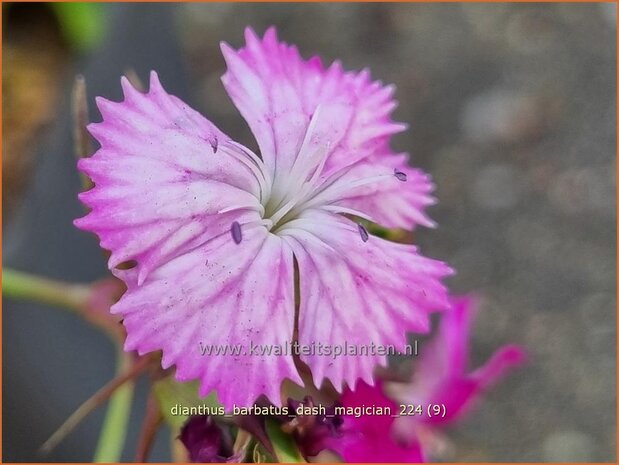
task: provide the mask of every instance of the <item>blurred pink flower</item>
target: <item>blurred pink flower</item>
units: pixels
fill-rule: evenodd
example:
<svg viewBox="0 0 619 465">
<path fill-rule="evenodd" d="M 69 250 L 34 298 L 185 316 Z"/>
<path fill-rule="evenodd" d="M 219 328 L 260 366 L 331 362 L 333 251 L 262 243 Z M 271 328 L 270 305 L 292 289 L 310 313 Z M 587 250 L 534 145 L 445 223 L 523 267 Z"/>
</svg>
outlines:
<svg viewBox="0 0 619 465">
<path fill-rule="evenodd" d="M 423 172 L 408 167 L 408 156 L 390 151 L 389 138 L 405 126 L 391 121 L 393 87 L 371 81 L 368 72 L 344 72 L 338 61 L 325 69 L 318 57 L 303 61 L 295 47 L 279 42 L 273 28 L 261 40 L 248 28 L 245 47 L 237 51 L 221 44 L 228 67 L 223 85 L 255 135 L 260 156 L 233 140 L 162 87 L 155 72 L 151 74 L 149 93 L 141 94 L 123 77 L 124 102 L 96 99 L 104 121 L 88 127 L 102 146 L 93 157 L 80 160 L 79 167 L 96 185 L 79 197 L 92 211 L 74 224 L 99 236 L 101 246 L 111 251 L 109 269 L 126 283 L 128 290 L 111 311 L 122 316 L 128 334 L 124 348 L 144 353 L 162 349 L 164 368 L 176 365 L 177 380 L 200 379 L 202 395 L 215 389 L 223 405 L 250 405 L 262 394 L 278 405 L 281 380 L 301 381 L 291 357 L 272 354 L 231 353 L 202 357 L 198 345 L 253 343 L 282 347 L 292 339 L 295 320 L 294 274 L 296 261 L 300 278 L 299 341 L 305 343 L 393 344 L 402 348 L 406 331 L 425 332 L 429 327 L 428 313 L 449 307 L 446 291 L 440 280 L 451 272 L 445 264 L 421 256 L 414 246 L 393 243 L 373 236 L 344 214 L 370 219 L 389 227 L 433 226 L 423 210 L 433 202 L 431 181 Z M 384 356 L 353 358 L 300 355 L 311 369 L 317 386 L 329 378 L 338 389 L 362 379 L 371 383 L 374 366 L 387 363 Z M 136 266 L 128 269 L 119 265 L 129 262 Z"/>
<path fill-rule="evenodd" d="M 423 349 L 419 362 L 415 364 L 414 378 L 408 383 L 378 383 L 373 387 L 360 382 L 355 391 L 346 390 L 341 399 L 343 407 L 368 406 L 389 406 L 394 414 L 400 413 L 401 405 L 421 406 L 424 413 L 394 418 L 390 416 L 344 416 L 335 434 L 325 435 L 313 446 L 313 450 L 330 449 L 338 453 L 346 462 L 417 462 L 426 461 L 432 456 L 435 445 L 440 442 L 437 435 L 438 429 L 460 418 L 483 393 L 511 370 L 525 362 L 525 350 L 519 346 L 510 345 L 499 348 L 485 365 L 468 373 L 468 359 L 470 340 L 469 330 L 475 314 L 477 305 L 473 297 L 461 297 L 453 300 L 453 308 L 443 314 L 438 334 Z M 428 416 L 427 409 L 431 404 L 445 406 L 445 415 Z"/>
<path fill-rule="evenodd" d="M 401 417 L 404 429 L 422 420 L 424 424 L 441 425 L 455 421 L 468 411 L 477 399 L 512 369 L 524 363 L 526 356 L 524 349 L 516 345 L 507 345 L 499 348 L 485 364 L 469 373 L 470 328 L 478 308 L 477 298 L 467 296 L 452 299 L 453 305 L 451 311 L 443 313 L 438 333 L 426 346 L 415 368 L 413 380 L 408 384 L 391 384 L 388 391 L 400 404 L 431 405 L 445 405 L 445 415 Z"/>
</svg>

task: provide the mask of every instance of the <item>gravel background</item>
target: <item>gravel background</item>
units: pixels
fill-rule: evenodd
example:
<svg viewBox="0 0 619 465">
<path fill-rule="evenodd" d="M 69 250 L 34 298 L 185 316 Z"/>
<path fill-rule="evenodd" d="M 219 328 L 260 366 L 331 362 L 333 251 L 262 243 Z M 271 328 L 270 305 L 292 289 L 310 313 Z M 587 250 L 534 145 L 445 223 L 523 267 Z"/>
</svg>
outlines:
<svg viewBox="0 0 619 465">
<path fill-rule="evenodd" d="M 459 272 L 449 283 L 455 292 L 475 291 L 483 296 L 483 306 L 476 326 L 473 362 L 481 363 L 502 343 L 522 343 L 530 350 L 530 364 L 496 388 L 471 416 L 448 434 L 453 439 L 446 460 L 505 461 L 616 461 L 616 176 L 616 12 L 614 4 L 305 4 L 190 4 L 174 7 L 141 4 L 110 7 L 112 33 L 98 56 L 81 58 L 74 66 L 95 83 L 90 92 L 118 96 L 117 75 L 131 65 L 144 78 L 149 68 L 159 69 L 166 89 L 181 96 L 229 133 L 251 145 L 250 133 L 225 94 L 219 80 L 224 68 L 217 44 L 221 39 L 240 46 L 244 26 L 251 25 L 260 32 L 273 23 L 283 40 L 298 44 L 305 57 L 318 52 L 326 61 L 340 57 L 349 70 L 369 66 L 375 77 L 398 87 L 396 119 L 409 123 L 412 129 L 396 138 L 395 147 L 412 153 L 413 162 L 433 174 L 440 203 L 430 211 L 440 228 L 416 234 L 425 254 L 449 261 Z M 23 342 L 15 348 L 5 345 L 5 372 L 18 377 L 5 386 L 5 432 L 19 425 L 13 448 L 5 435 L 5 460 L 32 460 L 31 445 L 47 434 L 75 405 L 75 398 L 84 398 L 111 375 L 110 350 L 98 339 L 86 351 L 106 368 L 99 372 L 78 356 L 73 361 L 84 373 L 70 400 L 56 393 L 39 402 L 52 403 L 50 423 L 32 438 L 24 437 L 36 416 L 32 401 L 32 376 L 38 376 L 53 391 L 64 384 L 59 370 L 47 373 L 41 358 L 27 367 L 13 360 L 31 350 Z M 32 187 L 6 239 L 9 263 L 23 269 L 82 280 L 101 275 L 100 262 L 89 271 L 67 270 L 61 259 L 33 258 L 26 236 L 41 241 L 47 239 L 30 231 L 43 226 L 32 219 L 41 208 L 42 188 Z M 53 459 L 87 461 L 97 429 L 95 416 Z M 38 180 L 58 176 L 71 180 L 62 199 L 77 208 L 70 196 L 78 187 L 66 157 L 62 174 L 49 162 L 38 170 Z M 94 241 L 72 244 L 64 233 L 41 251 L 77 249 L 96 258 Z M 12 316 L 8 305 L 4 333 L 19 342 L 19 331 L 33 319 Z M 68 124 L 58 124 L 56 151 L 69 141 Z M 65 325 L 51 323 L 52 338 L 59 339 Z M 165 460 L 165 454 L 158 451 L 153 459 Z M 46 341 L 63 351 L 63 343 Z"/>
</svg>

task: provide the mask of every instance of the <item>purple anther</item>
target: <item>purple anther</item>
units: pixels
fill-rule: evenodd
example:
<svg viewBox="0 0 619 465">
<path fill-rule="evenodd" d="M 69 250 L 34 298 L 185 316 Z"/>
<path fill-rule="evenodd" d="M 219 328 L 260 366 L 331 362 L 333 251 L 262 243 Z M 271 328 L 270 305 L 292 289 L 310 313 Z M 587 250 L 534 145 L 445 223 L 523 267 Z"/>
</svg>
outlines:
<svg viewBox="0 0 619 465">
<path fill-rule="evenodd" d="M 407 175 L 403 172 L 399 170 L 396 168 L 394 168 L 394 174 L 396 178 L 400 181 L 404 182 L 407 181 Z"/>
<path fill-rule="evenodd" d="M 236 244 L 240 244 L 242 240 L 242 236 L 241 225 L 236 221 L 234 221 L 231 226 L 231 234 L 233 239 Z"/>
<path fill-rule="evenodd" d="M 363 242 L 367 242 L 369 238 L 369 235 L 366 229 L 362 224 L 358 224 L 358 227 L 359 233 Z"/>
</svg>

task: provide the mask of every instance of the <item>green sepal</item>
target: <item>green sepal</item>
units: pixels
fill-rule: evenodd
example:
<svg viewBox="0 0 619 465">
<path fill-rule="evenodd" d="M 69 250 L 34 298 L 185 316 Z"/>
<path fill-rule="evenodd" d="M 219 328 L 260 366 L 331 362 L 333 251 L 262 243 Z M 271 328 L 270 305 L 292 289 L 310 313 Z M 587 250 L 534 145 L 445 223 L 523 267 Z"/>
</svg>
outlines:
<svg viewBox="0 0 619 465">
<path fill-rule="evenodd" d="M 306 461 L 301 454 L 291 435 L 282 431 L 280 424 L 270 419 L 266 419 L 265 424 L 267 434 L 273 446 L 276 456 L 276 460 L 281 463 L 306 463 Z"/>
</svg>

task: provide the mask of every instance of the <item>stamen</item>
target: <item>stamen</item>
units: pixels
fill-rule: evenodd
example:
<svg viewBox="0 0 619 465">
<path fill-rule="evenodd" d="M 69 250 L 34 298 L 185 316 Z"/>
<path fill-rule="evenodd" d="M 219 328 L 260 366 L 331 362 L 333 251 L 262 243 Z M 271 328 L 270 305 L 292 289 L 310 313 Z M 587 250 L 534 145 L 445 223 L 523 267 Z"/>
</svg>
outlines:
<svg viewBox="0 0 619 465">
<path fill-rule="evenodd" d="M 325 111 L 323 105 L 319 104 L 312 115 L 304 136 L 301 146 L 293 163 L 288 172 L 283 175 L 276 176 L 272 202 L 275 207 L 271 210 L 276 211 L 289 202 L 290 198 L 287 198 L 291 192 L 296 191 L 300 185 L 306 188 L 302 196 L 299 191 L 295 196 L 298 202 L 303 201 L 305 196 L 311 191 L 321 174 L 332 148 L 332 141 L 327 141 L 320 144 L 311 153 L 312 142 L 318 134 L 316 132 L 319 128 L 319 122 L 324 118 L 320 115 Z"/>
<path fill-rule="evenodd" d="M 358 224 L 358 230 L 360 235 L 363 242 L 367 242 L 369 238 L 369 236 L 368 232 L 365 227 L 361 224 Z"/>
<path fill-rule="evenodd" d="M 231 226 L 231 234 L 233 239 L 236 244 L 240 244 L 242 240 L 242 236 L 241 225 L 236 221 L 234 221 Z"/>
<path fill-rule="evenodd" d="M 262 160 L 259 156 L 249 149 L 238 143 L 232 140 L 227 143 L 237 148 L 242 152 L 258 166 L 266 174 L 267 172 L 263 169 L 265 168 L 264 164 Z"/>
<path fill-rule="evenodd" d="M 293 197 L 292 199 L 288 201 L 285 205 L 279 206 L 275 213 L 269 218 L 273 223 L 273 224 L 277 224 L 285 215 L 291 211 L 298 201 L 297 197 Z"/>
<path fill-rule="evenodd" d="M 315 187 L 318 179 L 321 174 L 324 167 L 328 158 L 326 155 L 331 152 L 331 142 L 327 142 L 320 162 L 309 181 L 307 182 L 310 187 Z"/>
<path fill-rule="evenodd" d="M 284 185 L 286 190 L 290 190 L 291 182 L 298 183 L 300 186 L 299 190 L 290 198 L 283 197 L 283 198 L 274 210 L 275 212 L 271 218 L 274 224 L 276 224 L 287 214 L 300 204 L 304 203 L 312 193 L 315 187 L 316 181 L 321 173 L 327 158 L 326 155 L 330 149 L 330 143 L 327 143 L 316 151 L 316 153 L 322 153 L 321 160 L 310 179 L 306 181 L 303 179 L 296 178 L 291 175 L 288 182 Z"/>
<path fill-rule="evenodd" d="M 261 216 L 263 216 L 265 212 L 264 207 L 260 204 L 255 205 L 233 205 L 222 209 L 216 212 L 219 214 L 223 214 L 228 213 L 233 211 L 244 210 L 256 211 Z"/>
<path fill-rule="evenodd" d="M 336 213 L 348 214 L 362 218 L 371 222 L 377 222 L 373 217 L 359 210 L 334 204 L 329 204 L 331 205 L 327 205 L 320 207 L 324 210 Z"/>
<path fill-rule="evenodd" d="M 250 153 L 231 141 L 227 141 L 222 147 L 226 154 L 233 157 L 243 164 L 247 168 L 248 168 L 259 183 L 261 194 L 261 200 L 268 197 L 270 194 L 270 185 L 271 183 L 267 177 L 264 166 L 259 158 L 254 154 Z M 242 154 L 237 151 L 236 149 L 242 152 Z M 233 146 L 235 147 L 228 147 L 228 145 Z"/>
<path fill-rule="evenodd" d="M 399 170 L 396 168 L 394 168 L 394 174 L 396 178 L 400 181 L 404 182 L 407 181 L 407 175 L 403 172 Z"/>
<path fill-rule="evenodd" d="M 318 189 L 312 198 L 308 199 L 301 207 L 305 209 L 313 206 L 330 202 L 337 200 L 339 195 L 340 195 L 344 192 L 353 190 L 353 189 L 388 179 L 393 175 L 381 174 L 342 183 L 336 183 L 337 179 L 326 187 Z"/>
<path fill-rule="evenodd" d="M 295 190 L 300 186 L 300 190 L 294 195 L 295 203 L 302 202 L 313 190 L 325 164 L 328 157 L 327 156 L 331 149 L 331 143 L 327 142 L 326 144 L 321 146 L 314 152 L 313 158 L 320 160 L 318 165 L 313 167 L 306 162 L 302 169 L 298 167 L 297 160 L 291 170 L 286 176 L 286 178 L 276 183 L 276 190 L 274 190 L 274 198 L 278 201 L 273 211 L 281 209 L 283 205 L 287 204 L 292 199 L 285 197 L 291 190 Z M 310 178 L 313 169 L 314 171 Z"/>
<path fill-rule="evenodd" d="M 325 158 L 327 152 L 320 149 L 311 154 L 307 153 L 318 122 L 323 111 L 323 107 L 320 103 L 315 110 L 310 120 L 310 122 L 306 130 L 302 144 L 297 156 L 289 172 L 289 178 L 306 177 L 309 171 L 318 164 L 322 158 Z M 330 142 L 327 146 L 328 150 L 330 147 Z"/>
</svg>

